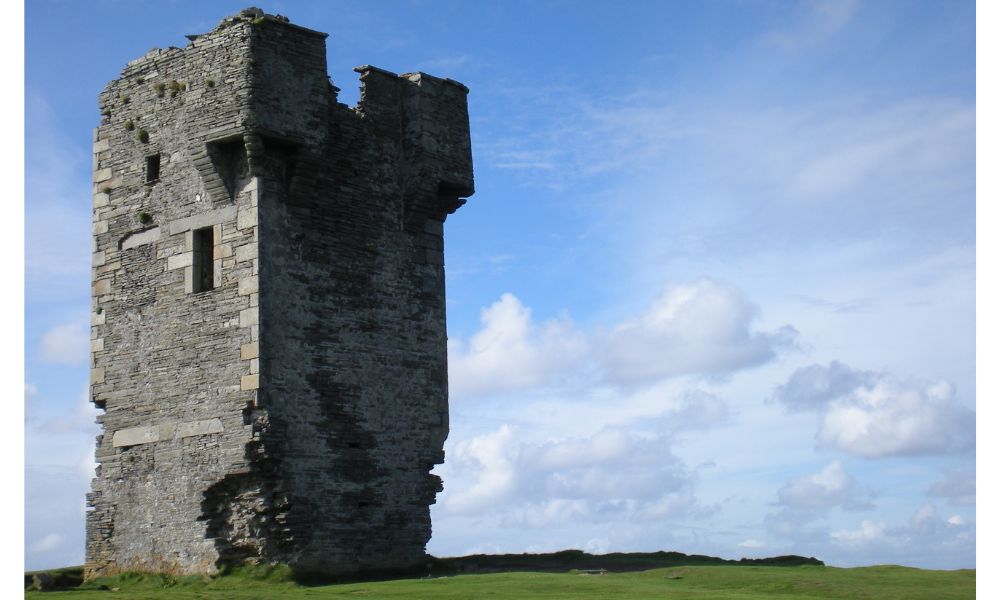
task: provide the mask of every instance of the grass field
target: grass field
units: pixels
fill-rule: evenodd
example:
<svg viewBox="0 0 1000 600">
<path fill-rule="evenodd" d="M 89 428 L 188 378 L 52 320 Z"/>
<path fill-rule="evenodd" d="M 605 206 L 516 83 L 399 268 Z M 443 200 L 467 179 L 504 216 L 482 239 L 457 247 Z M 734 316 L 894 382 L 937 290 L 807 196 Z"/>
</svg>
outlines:
<svg viewBox="0 0 1000 600">
<path fill-rule="evenodd" d="M 931 571 L 892 566 L 881 566 L 846 569 L 818 566 L 682 566 L 633 572 L 592 575 L 575 572 L 557 573 L 517 572 L 460 575 L 427 579 L 412 579 L 316 586 L 305 586 L 295 583 L 286 569 L 276 568 L 242 571 L 216 578 L 187 577 L 174 578 L 157 575 L 126 575 L 87 583 L 78 589 L 46 592 L 43 597 L 63 597 L 82 600 L 93 598 L 180 599 L 231 599 L 235 600 L 321 598 L 406 599 L 410 600 L 503 598 L 526 599 L 686 599 L 711 600 L 815 599 L 942 600 L 975 598 L 975 570 Z M 26 592 L 26 596 L 33 597 L 40 592 Z"/>
</svg>

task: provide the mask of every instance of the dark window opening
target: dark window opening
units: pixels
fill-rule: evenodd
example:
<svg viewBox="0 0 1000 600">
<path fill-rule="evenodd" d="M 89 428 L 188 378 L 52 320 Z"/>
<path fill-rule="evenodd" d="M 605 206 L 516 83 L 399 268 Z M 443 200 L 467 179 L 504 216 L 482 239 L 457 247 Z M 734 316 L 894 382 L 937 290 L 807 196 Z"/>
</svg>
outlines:
<svg viewBox="0 0 1000 600">
<path fill-rule="evenodd" d="M 370 506 L 371 505 L 367 502 L 363 501 L 357 503 L 358 508 L 366 508 Z"/>
<path fill-rule="evenodd" d="M 215 171 L 227 194 L 229 200 L 233 200 L 236 194 L 249 175 L 249 164 L 245 144 L 241 136 L 222 141 L 209 142 L 206 146 L 206 150 L 212 161 Z"/>
<path fill-rule="evenodd" d="M 146 157 L 146 183 L 152 183 L 157 181 L 160 176 L 160 153 Z"/>
<path fill-rule="evenodd" d="M 211 290 L 214 286 L 214 227 L 207 227 L 193 231 L 192 282 L 192 292 L 199 292 Z"/>
<path fill-rule="evenodd" d="M 360 443 L 356 442 L 351 442 L 349 443 L 348 444 L 348 448 L 353 449 L 360 449 Z"/>
</svg>

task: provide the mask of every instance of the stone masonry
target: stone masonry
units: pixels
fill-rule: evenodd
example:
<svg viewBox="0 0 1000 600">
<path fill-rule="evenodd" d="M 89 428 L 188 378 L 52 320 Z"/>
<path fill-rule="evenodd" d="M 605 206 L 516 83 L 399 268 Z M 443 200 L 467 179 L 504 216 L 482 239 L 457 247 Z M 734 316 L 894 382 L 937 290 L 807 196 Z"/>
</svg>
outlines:
<svg viewBox="0 0 1000 600">
<path fill-rule="evenodd" d="M 474 192 L 466 88 L 454 81 L 417 73 L 398 75 L 370 66 L 358 67 L 363 92 L 356 108 L 339 103 L 326 68 L 325 35 L 248 8 L 181 48 L 155 49 L 131 63 L 100 95 L 101 122 L 94 135 L 93 272 L 91 398 L 103 411 L 96 452 L 97 473 L 88 496 L 86 574 L 89 578 L 132 569 L 194 575 L 244 563 L 290 563 L 297 571 L 336 574 L 407 568 L 422 564 L 431 530 L 429 511 L 442 482 L 429 471 L 442 460 L 448 424 L 442 222 Z"/>
</svg>

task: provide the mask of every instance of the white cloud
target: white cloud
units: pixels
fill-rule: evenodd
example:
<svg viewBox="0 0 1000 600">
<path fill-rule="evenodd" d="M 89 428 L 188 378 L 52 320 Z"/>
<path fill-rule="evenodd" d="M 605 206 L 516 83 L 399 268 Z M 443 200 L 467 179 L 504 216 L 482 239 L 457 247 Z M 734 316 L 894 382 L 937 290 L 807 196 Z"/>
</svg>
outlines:
<svg viewBox="0 0 1000 600">
<path fill-rule="evenodd" d="M 593 383 L 602 373 L 610 383 L 631 385 L 687 375 L 721 379 L 736 371 L 760 365 L 774 358 L 778 350 L 793 346 L 797 332 L 789 325 L 772 332 L 761 332 L 750 329 L 758 309 L 734 290 L 707 279 L 692 284 L 668 286 L 642 314 L 624 321 L 609 332 L 586 334 L 576 329 L 567 316 L 537 324 L 532 318 L 532 311 L 509 292 L 481 312 L 482 328 L 467 341 L 449 339 L 449 382 L 451 393 L 459 398 L 538 386 L 550 386 L 582 381 Z"/>
<path fill-rule="evenodd" d="M 82 563 L 85 544 L 84 536 L 85 498 L 96 467 L 94 456 L 94 440 L 100 431 L 94 420 L 98 411 L 88 400 L 88 389 L 85 385 L 72 403 L 68 401 L 61 404 L 72 404 L 72 409 L 59 406 L 39 406 L 39 412 L 25 428 L 24 434 L 25 454 L 25 568 L 30 569 L 51 568 Z M 60 539 L 53 538 L 48 534 L 53 531 L 59 532 Z"/>
<path fill-rule="evenodd" d="M 845 556 L 872 553 L 909 564 L 918 564 L 933 556 L 940 562 L 945 555 L 952 561 L 974 561 L 975 551 L 975 524 L 955 515 L 942 519 L 933 505 L 927 504 L 918 508 L 907 522 L 894 526 L 881 521 L 877 522 L 865 520 L 856 529 L 839 529 L 830 533 L 830 539 Z"/>
<path fill-rule="evenodd" d="M 912 386 L 893 381 L 881 381 L 873 387 L 862 387 L 846 398 L 834 402 L 823 415 L 818 437 L 821 446 L 840 449 L 856 455 L 872 458 L 900 455 L 922 455 L 968 450 L 974 447 L 975 416 L 972 411 L 955 403 L 953 386 L 942 380 L 922 387 Z"/>
<path fill-rule="evenodd" d="M 56 533 L 50 533 L 34 543 L 30 546 L 30 550 L 35 553 L 45 553 L 60 547 L 65 539 L 63 535 Z"/>
<path fill-rule="evenodd" d="M 440 500 L 446 518 L 461 515 L 491 515 L 512 528 L 536 528 L 584 522 L 609 522 L 632 519 L 647 520 L 677 518 L 703 511 L 691 494 L 694 474 L 670 452 L 668 437 L 639 435 L 624 429 L 606 428 L 589 437 L 554 439 L 538 442 L 523 439 L 514 428 L 504 425 L 495 431 L 455 443 L 441 472 L 445 482 L 445 491 Z"/>
<path fill-rule="evenodd" d="M 760 549 L 766 547 L 766 544 L 763 542 L 753 538 L 748 538 L 738 544 L 738 547 L 753 549 Z"/>
<path fill-rule="evenodd" d="M 855 370 L 837 361 L 832 361 L 828 367 L 816 364 L 798 369 L 792 374 L 787 383 L 777 387 L 773 397 L 791 410 L 807 410 L 825 406 L 833 400 L 849 394 L 861 386 L 873 384 L 879 377 L 876 373 Z"/>
<path fill-rule="evenodd" d="M 838 530 L 831 532 L 830 537 L 837 541 L 844 544 L 855 545 L 863 543 L 867 543 L 884 538 L 887 525 L 883 522 L 875 522 L 868 520 L 863 520 L 859 529 L 849 530 Z"/>
<path fill-rule="evenodd" d="M 776 388 L 774 398 L 792 409 L 812 408 L 820 413 L 820 423 L 816 438 L 820 447 L 836 449 L 867 458 L 894 456 L 938 454 L 970 450 L 975 445 L 975 412 L 958 403 L 953 385 L 943 380 L 928 383 L 899 381 L 887 374 L 853 370 L 835 361 L 827 367 L 815 365 L 796 370 L 787 383 Z"/>
<path fill-rule="evenodd" d="M 460 340 L 448 340 L 450 392 L 458 397 L 553 383 L 556 376 L 570 367 L 577 365 L 587 352 L 586 336 L 576 330 L 568 318 L 549 320 L 539 325 L 532 322 L 531 310 L 523 305 L 514 295 L 506 293 L 496 302 L 481 312 L 482 329 L 466 343 Z"/>
<path fill-rule="evenodd" d="M 830 119 L 824 126 L 835 142 L 823 150 L 816 148 L 799 163 L 788 182 L 787 191 L 790 197 L 807 200 L 829 199 L 864 193 L 865 189 L 902 190 L 910 177 L 926 177 L 928 171 L 953 175 L 968 155 L 970 137 L 974 132 L 975 114 L 971 108 L 933 101 L 914 101 L 887 108 L 857 119 L 852 124 L 841 118 Z"/>
<path fill-rule="evenodd" d="M 778 491 L 779 504 L 793 509 L 825 511 L 835 507 L 854 509 L 870 507 L 868 500 L 870 494 L 861 490 L 855 480 L 845 470 L 839 460 L 834 460 L 817 473 L 792 479 Z"/>
<path fill-rule="evenodd" d="M 788 325 L 774 332 L 751 331 L 751 326 L 758 309 L 734 290 L 708 280 L 703 280 L 693 284 L 668 286 L 651 304 L 642 315 L 624 322 L 612 331 L 603 346 L 603 357 L 607 365 L 610 379 L 620 382 L 633 383 L 683 375 L 723 376 L 738 370 L 760 365 L 774 358 L 777 350 L 791 346 L 796 336 L 795 330 Z"/>
<path fill-rule="evenodd" d="M 928 496 L 946 498 L 953 505 L 976 505 L 976 475 L 974 469 L 960 470 L 949 469 L 945 471 L 943 479 L 932 484 L 927 490 Z"/>
<path fill-rule="evenodd" d="M 89 355 L 90 345 L 90 328 L 86 322 L 76 322 L 54 326 L 43 334 L 38 358 L 44 363 L 76 366 L 86 364 Z"/>
<path fill-rule="evenodd" d="M 818 472 L 793 478 L 778 490 L 778 504 L 781 508 L 779 511 L 765 515 L 764 522 L 768 531 L 777 537 L 791 539 L 803 539 L 816 534 L 808 526 L 828 516 L 836 508 L 846 511 L 869 510 L 875 507 L 871 503 L 873 493 L 859 485 L 852 476 L 848 474 L 839 460 L 834 460 Z"/>
<path fill-rule="evenodd" d="M 495 432 L 458 442 L 449 453 L 449 459 L 444 470 L 472 475 L 465 479 L 465 484 L 452 493 L 446 493 L 444 502 L 450 510 L 457 512 L 472 512 L 481 510 L 496 503 L 505 501 L 515 489 L 517 475 L 515 466 L 516 456 L 512 456 L 511 442 L 513 438 L 513 429 L 504 424 L 500 429 Z"/>
</svg>

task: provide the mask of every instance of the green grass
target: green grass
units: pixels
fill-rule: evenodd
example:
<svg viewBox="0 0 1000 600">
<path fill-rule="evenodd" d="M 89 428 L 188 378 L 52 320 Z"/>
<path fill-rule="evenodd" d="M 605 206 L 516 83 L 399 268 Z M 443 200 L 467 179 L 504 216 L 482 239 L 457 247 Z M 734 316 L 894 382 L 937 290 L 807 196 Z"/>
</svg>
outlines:
<svg viewBox="0 0 1000 600">
<path fill-rule="evenodd" d="M 728 566 L 682 566 L 637 572 L 584 575 L 573 572 L 559 573 L 517 572 L 450 576 L 431 579 L 405 579 L 308 587 L 296 584 L 288 568 L 278 567 L 237 570 L 225 576 L 212 578 L 130 574 L 90 582 L 75 590 L 47 592 L 44 597 L 64 597 L 83 600 L 92 598 L 183 599 L 193 598 L 247 600 L 258 599 L 343 598 L 429 600 L 496 598 L 535 599 L 602 599 L 753 600 L 776 599 L 782 600 L 815 599 L 942 600 L 975 598 L 975 570 L 931 571 L 892 566 L 882 566 L 848 569 L 814 566 L 785 567 Z"/>
</svg>

